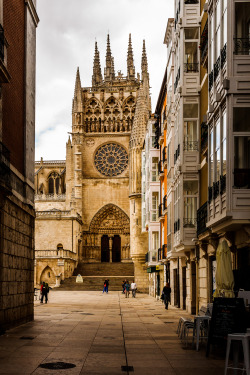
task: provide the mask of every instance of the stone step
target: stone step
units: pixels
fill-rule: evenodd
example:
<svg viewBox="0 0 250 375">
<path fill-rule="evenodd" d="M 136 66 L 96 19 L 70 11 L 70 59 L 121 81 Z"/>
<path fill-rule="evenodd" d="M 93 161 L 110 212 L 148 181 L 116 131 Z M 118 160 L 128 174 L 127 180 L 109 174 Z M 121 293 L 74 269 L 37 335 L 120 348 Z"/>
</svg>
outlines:
<svg viewBox="0 0 250 375">
<path fill-rule="evenodd" d="M 124 277 L 128 275 L 133 278 L 134 272 L 134 267 L 133 263 L 124 263 L 118 262 L 116 263 L 79 263 L 77 267 L 74 271 L 73 275 L 76 276 L 79 274 L 82 276 L 102 276 L 106 277 L 111 276 L 119 276 Z"/>
</svg>

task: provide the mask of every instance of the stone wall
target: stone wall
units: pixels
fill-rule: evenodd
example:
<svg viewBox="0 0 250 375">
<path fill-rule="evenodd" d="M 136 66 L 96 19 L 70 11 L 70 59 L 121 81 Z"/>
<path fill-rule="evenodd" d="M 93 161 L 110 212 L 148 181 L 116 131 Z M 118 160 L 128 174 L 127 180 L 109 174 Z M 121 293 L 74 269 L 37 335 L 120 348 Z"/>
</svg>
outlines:
<svg viewBox="0 0 250 375">
<path fill-rule="evenodd" d="M 33 319 L 33 306 L 34 294 L 33 285 L 34 263 L 34 212 L 25 205 L 12 196 L 12 198 L 7 198 L 1 208 L 0 225 L 1 250 L 0 255 L 1 258 L 0 262 L 1 266 L 0 271 L 0 292 L 1 296 L 0 303 L 0 326 L 2 330 L 21 324 Z"/>
</svg>

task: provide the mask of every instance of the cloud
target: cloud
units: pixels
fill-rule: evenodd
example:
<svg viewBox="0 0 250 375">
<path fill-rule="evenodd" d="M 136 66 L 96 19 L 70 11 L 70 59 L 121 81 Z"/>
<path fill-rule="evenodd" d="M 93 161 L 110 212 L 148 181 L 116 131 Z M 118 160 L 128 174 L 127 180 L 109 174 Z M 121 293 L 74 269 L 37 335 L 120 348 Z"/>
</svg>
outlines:
<svg viewBox="0 0 250 375">
<path fill-rule="evenodd" d="M 59 155 L 65 155 L 65 141 L 68 135 L 61 136 L 62 130 L 71 128 L 71 109 L 74 91 L 76 68 L 80 67 L 81 82 L 83 87 L 91 85 L 95 40 L 97 40 L 100 53 L 102 72 L 104 71 L 105 62 L 107 33 L 110 32 L 111 48 L 116 71 L 120 70 L 126 76 L 126 63 L 129 32 L 131 34 L 136 72 L 140 72 L 141 66 L 142 42 L 145 38 L 148 61 L 152 99 L 152 110 L 154 112 L 166 65 L 166 47 L 163 42 L 168 17 L 173 17 L 173 9 L 174 5 L 172 0 L 70 0 L 43 0 L 38 2 L 37 8 L 40 21 L 37 31 L 37 89 L 36 112 L 36 130 L 37 148 L 36 157 L 43 156 L 45 160 L 49 154 L 52 159 L 57 159 Z M 52 146 L 49 137 L 58 137 L 53 147 L 47 150 L 48 145 Z M 61 133 L 56 135 L 56 130 Z"/>
</svg>

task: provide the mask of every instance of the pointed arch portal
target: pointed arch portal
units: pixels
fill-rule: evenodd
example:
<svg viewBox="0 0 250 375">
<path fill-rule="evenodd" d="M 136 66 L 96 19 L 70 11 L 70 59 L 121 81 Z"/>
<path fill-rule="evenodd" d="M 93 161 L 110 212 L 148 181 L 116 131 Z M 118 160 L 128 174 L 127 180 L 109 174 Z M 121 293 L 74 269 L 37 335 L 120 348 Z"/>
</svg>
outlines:
<svg viewBox="0 0 250 375">
<path fill-rule="evenodd" d="M 100 209 L 94 216 L 90 224 L 89 231 L 84 233 L 85 242 L 83 256 L 89 260 L 94 259 L 91 261 L 112 262 L 121 262 L 121 259 L 128 259 L 129 255 L 129 245 L 130 221 L 128 216 L 124 211 L 114 204 L 107 204 Z"/>
</svg>

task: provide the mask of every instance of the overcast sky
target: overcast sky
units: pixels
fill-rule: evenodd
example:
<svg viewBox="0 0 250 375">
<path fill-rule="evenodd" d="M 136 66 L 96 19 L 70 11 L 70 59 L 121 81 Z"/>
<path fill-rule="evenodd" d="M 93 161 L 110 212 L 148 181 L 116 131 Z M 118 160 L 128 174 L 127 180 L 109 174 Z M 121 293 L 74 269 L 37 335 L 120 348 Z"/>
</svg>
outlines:
<svg viewBox="0 0 250 375">
<path fill-rule="evenodd" d="M 174 0 L 37 0 L 37 9 L 40 20 L 37 30 L 37 49 L 36 114 L 36 161 L 42 157 L 46 160 L 60 160 L 66 157 L 66 144 L 71 128 L 71 114 L 76 72 L 78 65 L 80 70 L 81 83 L 83 87 L 91 86 L 95 40 L 97 41 L 100 54 L 102 74 L 105 66 L 106 44 L 108 31 L 110 35 L 111 52 L 114 58 L 115 71 L 121 70 L 126 75 L 126 63 L 129 33 L 131 33 L 136 73 L 141 71 L 142 40 L 145 38 L 148 61 L 152 102 L 152 111 L 154 112 L 166 65 L 166 47 L 163 43 L 168 18 L 173 16 Z"/>
</svg>

